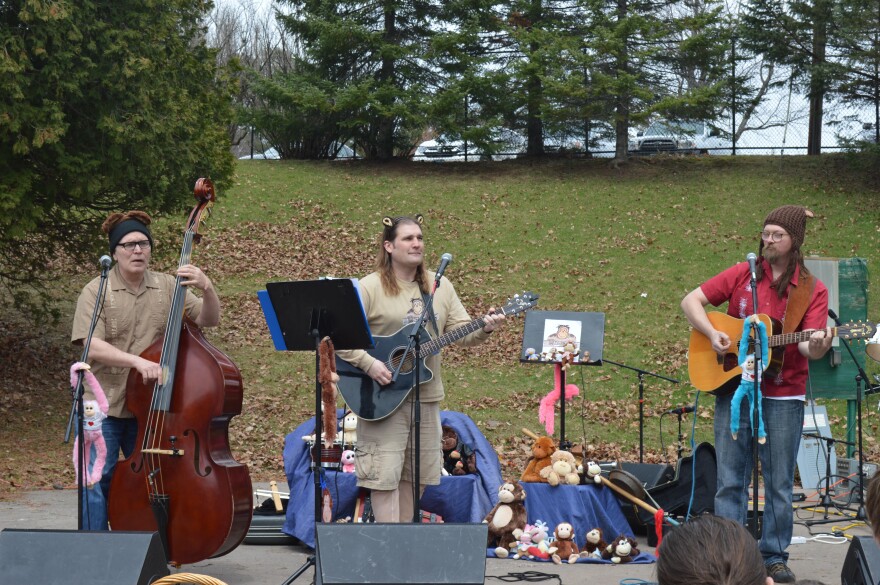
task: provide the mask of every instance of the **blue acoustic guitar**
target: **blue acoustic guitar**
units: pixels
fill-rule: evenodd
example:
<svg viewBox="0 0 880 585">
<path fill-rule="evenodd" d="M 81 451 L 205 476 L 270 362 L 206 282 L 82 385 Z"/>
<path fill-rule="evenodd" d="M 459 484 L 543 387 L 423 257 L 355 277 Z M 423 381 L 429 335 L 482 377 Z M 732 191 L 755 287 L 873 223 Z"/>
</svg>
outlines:
<svg viewBox="0 0 880 585">
<path fill-rule="evenodd" d="M 381 385 L 368 376 L 364 371 L 337 357 L 336 368 L 340 378 L 337 385 L 348 407 L 360 418 L 368 420 L 380 420 L 392 414 L 407 398 L 414 386 L 416 356 L 413 348 L 406 352 L 411 327 L 405 326 L 392 335 L 374 337 L 375 348 L 367 351 L 371 356 L 384 362 L 387 368 L 393 372 L 400 365 L 400 370 L 396 380 L 387 385 Z M 420 345 L 419 378 L 421 383 L 429 382 L 434 375 L 424 362 L 425 357 L 438 353 L 440 349 L 483 327 L 485 323 L 482 317 L 433 339 L 424 327 L 420 331 L 420 339 L 428 340 Z M 508 300 L 507 305 L 496 311 L 510 317 L 536 307 L 539 296 L 530 292 L 523 292 Z"/>
</svg>

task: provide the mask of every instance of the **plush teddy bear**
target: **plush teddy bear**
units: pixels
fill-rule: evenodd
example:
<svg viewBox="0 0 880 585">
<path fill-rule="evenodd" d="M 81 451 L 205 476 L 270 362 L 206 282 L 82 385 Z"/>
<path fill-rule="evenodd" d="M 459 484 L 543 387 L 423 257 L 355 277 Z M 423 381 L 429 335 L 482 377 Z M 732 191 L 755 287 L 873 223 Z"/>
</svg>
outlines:
<svg viewBox="0 0 880 585">
<path fill-rule="evenodd" d="M 106 396 L 98 381 L 90 370 L 90 366 L 83 362 L 77 362 L 70 367 L 70 381 L 72 387 L 76 387 L 78 372 L 82 371 L 84 382 L 92 392 L 97 400 L 83 400 L 83 407 L 84 415 L 82 433 L 85 455 L 85 473 L 87 486 L 91 488 L 101 480 L 106 459 L 107 451 L 106 445 L 102 432 L 103 420 L 107 418 L 109 406 Z M 77 474 L 78 481 L 82 470 L 79 469 L 79 435 L 75 438 L 73 453 L 73 461 Z M 91 471 L 88 471 L 91 455 L 91 448 L 94 444 L 96 456 Z"/>
<path fill-rule="evenodd" d="M 521 477 L 520 481 L 527 482 L 546 482 L 546 479 L 541 476 L 541 470 L 551 465 L 551 455 L 556 451 L 556 447 L 555 443 L 551 437 L 544 436 L 536 438 L 532 448 L 532 455 Z"/>
<path fill-rule="evenodd" d="M 341 471 L 347 473 L 351 473 L 355 472 L 355 461 L 356 455 L 354 450 L 347 449 L 342 452 L 341 457 Z"/>
<path fill-rule="evenodd" d="M 621 534 L 614 540 L 611 544 L 607 545 L 602 555 L 602 558 L 616 564 L 621 564 L 631 562 L 639 553 L 637 546 L 637 542 L 631 538 Z"/>
<path fill-rule="evenodd" d="M 580 477 L 576 471 L 576 461 L 573 455 L 567 451 L 560 449 L 554 452 L 551 456 L 551 465 L 542 469 L 540 473 L 541 477 L 550 485 L 555 487 L 562 483 L 570 485 L 578 485 L 580 482 Z"/>
<path fill-rule="evenodd" d="M 551 557 L 555 564 L 561 564 L 563 559 L 566 559 L 569 564 L 574 564 L 579 557 L 579 550 L 574 539 L 574 528 L 570 523 L 564 522 L 557 525 L 554 531 L 554 539 L 553 544 L 556 546 L 557 550 Z"/>
<path fill-rule="evenodd" d="M 345 445 L 355 445 L 357 441 L 357 436 L 356 432 L 357 426 L 357 415 L 350 411 L 348 411 L 343 415 L 342 430 L 342 439 Z"/>
<path fill-rule="evenodd" d="M 766 324 L 754 315 L 748 319 L 744 320 L 743 333 L 739 345 L 740 366 L 742 370 L 742 375 L 740 383 L 734 394 L 731 402 L 730 421 L 730 427 L 733 438 L 736 440 L 739 427 L 741 405 L 744 398 L 748 399 L 750 410 L 753 414 L 756 406 L 754 398 L 755 379 L 757 374 L 759 384 L 757 401 L 758 417 L 758 442 L 763 445 L 766 441 L 766 433 L 762 413 L 760 385 L 760 375 L 755 372 L 756 360 L 754 353 L 748 355 L 749 335 L 752 322 L 756 323 L 760 340 L 762 360 L 761 360 L 764 371 L 769 366 L 768 359 L 768 342 Z"/>
<path fill-rule="evenodd" d="M 498 493 L 499 501 L 482 521 L 488 524 L 488 539 L 487 546 L 496 545 L 495 553 L 498 558 L 507 558 L 512 545 L 515 547 L 518 539 L 514 534 L 517 528 L 521 530 L 526 526 L 527 514 L 524 502 L 527 493 L 518 482 L 505 482 L 499 486 Z"/>
<path fill-rule="evenodd" d="M 600 559 L 607 545 L 603 538 L 603 533 L 602 529 L 597 527 L 592 529 L 586 533 L 585 540 L 585 548 L 579 553 L 581 557 L 590 558 L 595 558 Z"/>
</svg>

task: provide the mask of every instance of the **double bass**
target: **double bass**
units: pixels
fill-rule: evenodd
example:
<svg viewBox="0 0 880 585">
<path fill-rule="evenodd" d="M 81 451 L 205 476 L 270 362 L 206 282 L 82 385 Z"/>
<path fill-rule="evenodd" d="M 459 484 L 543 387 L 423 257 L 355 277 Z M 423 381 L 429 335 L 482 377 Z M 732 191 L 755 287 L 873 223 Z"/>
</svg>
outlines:
<svg viewBox="0 0 880 585">
<path fill-rule="evenodd" d="M 229 445 L 228 424 L 232 417 L 241 413 L 243 390 L 241 374 L 230 358 L 209 343 L 194 322 L 184 315 L 185 288 L 178 276 L 164 335 L 141 353 L 141 357 L 160 364 L 163 375 L 152 385 L 147 385 L 137 371 L 132 369 L 127 380 L 126 405 L 138 421 L 138 433 L 133 455 L 119 462 L 111 481 L 108 515 L 112 530 L 158 531 L 169 562 L 177 565 L 194 563 L 231 552 L 246 536 L 252 516 L 252 489 L 248 468 L 234 459 Z M 193 191 L 198 202 L 188 217 L 179 266 L 189 264 L 194 245 L 200 240 L 199 227 L 216 198 L 211 180 L 200 178 Z"/>
</svg>

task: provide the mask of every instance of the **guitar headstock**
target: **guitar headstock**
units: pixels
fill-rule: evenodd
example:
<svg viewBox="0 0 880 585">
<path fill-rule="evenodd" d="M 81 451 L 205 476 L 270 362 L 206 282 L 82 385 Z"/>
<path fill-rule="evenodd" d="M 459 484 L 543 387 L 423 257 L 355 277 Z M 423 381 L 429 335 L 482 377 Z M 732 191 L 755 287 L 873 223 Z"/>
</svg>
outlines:
<svg viewBox="0 0 880 585">
<path fill-rule="evenodd" d="M 865 339 L 878 336 L 876 325 L 868 322 L 851 322 L 838 328 L 838 337 L 845 339 Z"/>
<path fill-rule="evenodd" d="M 523 291 L 522 293 L 516 294 L 511 298 L 508 299 L 506 304 L 499 310 L 506 316 L 511 316 L 529 310 L 537 305 L 539 297 L 540 296 L 529 291 Z"/>
</svg>

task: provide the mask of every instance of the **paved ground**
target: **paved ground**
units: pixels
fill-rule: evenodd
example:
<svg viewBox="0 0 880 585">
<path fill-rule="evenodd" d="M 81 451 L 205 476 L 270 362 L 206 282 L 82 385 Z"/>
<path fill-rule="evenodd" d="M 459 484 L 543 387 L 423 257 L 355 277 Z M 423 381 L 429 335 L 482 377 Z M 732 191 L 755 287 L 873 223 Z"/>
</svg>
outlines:
<svg viewBox="0 0 880 585">
<path fill-rule="evenodd" d="M 305 562 L 312 550 L 301 546 L 283 545 L 257 545 L 243 544 L 228 555 L 183 567 L 179 571 L 211 576 L 230 585 L 265 584 L 284 584 Z M 485 574 L 487 584 L 517 581 L 510 574 L 532 571 L 558 575 L 564 585 L 572 585 L 584 583 L 614 585 L 626 580 L 656 581 L 654 565 L 606 565 L 582 564 L 557 566 L 551 563 L 492 559 L 487 559 Z M 15 502 L 0 502 L 0 528 L 72 530 L 76 528 L 76 490 L 31 491 Z M 831 544 L 811 539 L 810 528 L 798 523 L 795 527 L 795 535 L 807 538 L 805 543 L 792 545 L 790 549 L 790 566 L 799 578 L 817 579 L 829 585 L 840 583 L 841 568 L 850 544 Z M 852 535 L 870 535 L 870 530 L 863 525 L 853 526 L 848 519 L 842 517 L 840 522 L 812 527 L 812 533 L 830 532 L 835 526 Z M 307 585 L 312 582 L 314 571 L 310 566 L 293 583 Z M 797 515 L 803 519 L 823 516 L 814 512 L 800 510 Z M 88 582 L 72 577 L 69 583 Z M 428 551 L 428 554 L 442 554 L 442 551 Z M 654 549 L 642 547 L 650 553 Z M 503 581 L 492 577 L 505 577 Z"/>
</svg>

